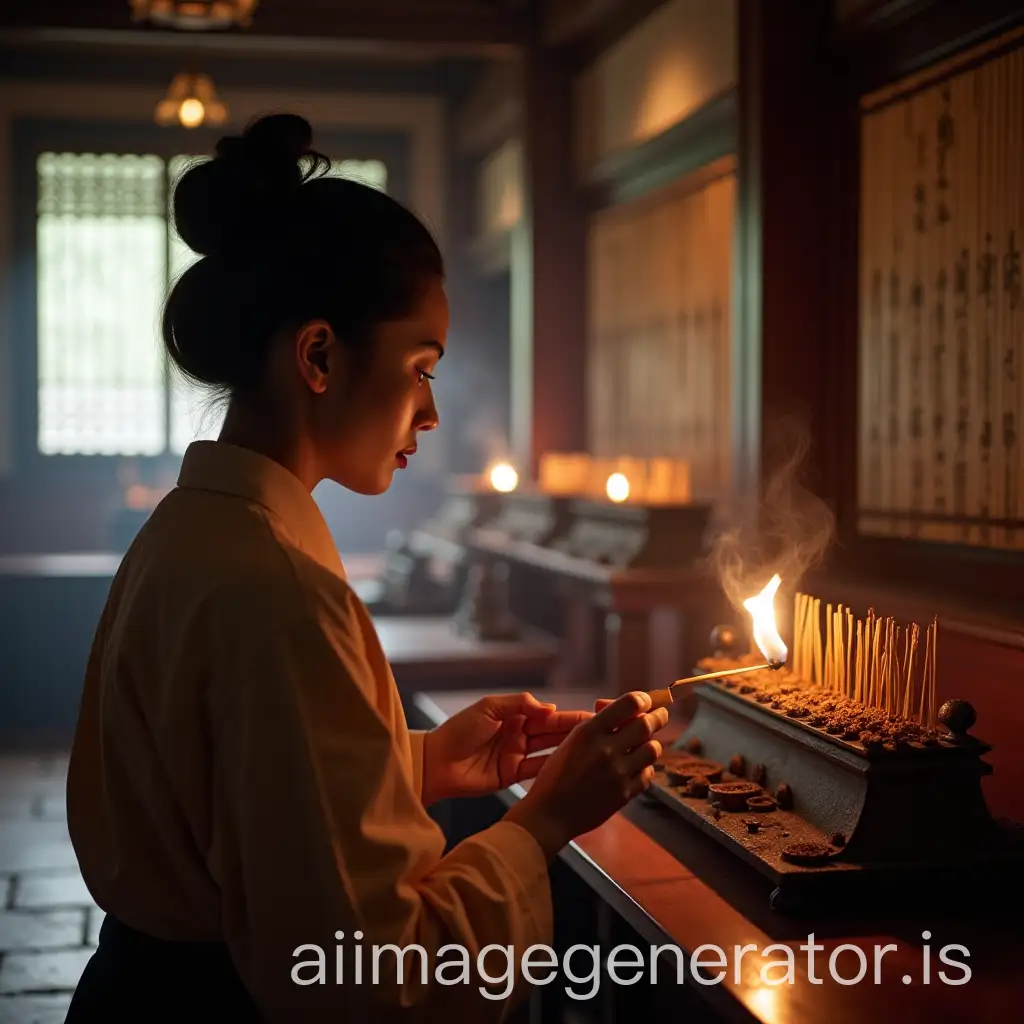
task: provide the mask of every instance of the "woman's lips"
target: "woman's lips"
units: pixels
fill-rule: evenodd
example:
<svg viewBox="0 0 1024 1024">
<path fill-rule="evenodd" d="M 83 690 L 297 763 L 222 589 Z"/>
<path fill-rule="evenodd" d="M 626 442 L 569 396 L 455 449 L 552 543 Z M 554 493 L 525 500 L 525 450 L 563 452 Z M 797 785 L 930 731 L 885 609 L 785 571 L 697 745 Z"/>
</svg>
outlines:
<svg viewBox="0 0 1024 1024">
<path fill-rule="evenodd" d="M 405 468 L 408 464 L 408 458 L 416 452 L 417 448 L 413 447 L 401 451 L 397 453 L 396 458 L 399 468 Z"/>
</svg>

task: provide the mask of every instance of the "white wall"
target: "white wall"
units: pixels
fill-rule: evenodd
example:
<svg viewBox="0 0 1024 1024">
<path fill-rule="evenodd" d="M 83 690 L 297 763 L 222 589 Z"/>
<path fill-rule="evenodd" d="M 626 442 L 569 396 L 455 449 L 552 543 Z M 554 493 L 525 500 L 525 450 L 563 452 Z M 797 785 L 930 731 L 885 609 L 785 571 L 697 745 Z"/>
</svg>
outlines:
<svg viewBox="0 0 1024 1024">
<path fill-rule="evenodd" d="M 671 0 L 647 18 L 576 80 L 577 159 L 582 173 L 610 154 L 636 146 L 686 118 L 717 95 L 735 86 L 737 73 L 736 40 L 736 0 Z"/>
<path fill-rule="evenodd" d="M 225 133 L 239 131 L 254 115 L 271 110 L 286 110 L 304 115 L 316 129 L 352 128 L 408 131 L 411 139 L 411 206 L 431 227 L 443 245 L 445 236 L 445 199 L 444 102 L 440 97 L 398 94 L 388 95 L 301 92 L 291 93 L 249 90 L 238 92 L 223 89 L 220 96 L 227 105 L 233 121 L 224 128 Z M 0 90 L 0 478 L 11 474 L 13 467 L 12 354 L 14 345 L 11 282 L 13 244 L 11 127 L 13 119 L 34 117 L 79 120 L 130 121 L 149 120 L 160 96 L 150 87 L 117 85 L 49 83 L 36 81 L 3 81 Z"/>
</svg>

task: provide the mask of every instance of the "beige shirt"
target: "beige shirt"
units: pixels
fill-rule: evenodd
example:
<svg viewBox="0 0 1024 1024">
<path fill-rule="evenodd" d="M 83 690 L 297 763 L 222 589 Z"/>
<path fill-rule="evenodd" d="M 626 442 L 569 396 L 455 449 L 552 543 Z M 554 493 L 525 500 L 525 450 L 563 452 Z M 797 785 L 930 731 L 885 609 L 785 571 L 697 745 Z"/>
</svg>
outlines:
<svg viewBox="0 0 1024 1024">
<path fill-rule="evenodd" d="M 515 964 L 531 944 L 552 942 L 551 900 L 546 860 L 532 835 L 504 820 L 444 853 L 445 838 L 421 801 L 423 734 L 408 730 L 395 684 L 367 611 L 348 584 L 334 544 L 314 499 L 295 476 L 268 458 L 219 442 L 195 442 L 186 453 L 177 487 L 159 504 L 123 560 L 101 619 L 87 672 L 68 780 L 68 823 L 85 880 L 98 906 L 143 932 L 170 939 L 226 941 L 243 979 L 273 1020 L 341 1020 L 340 1010 L 390 1020 L 388 1010 L 414 1004 L 425 1021 L 452 1011 L 475 1020 L 498 1016 L 507 1005 L 482 999 L 476 956 L 488 943 L 514 947 Z M 449 943 L 467 949 L 470 972 L 465 984 L 421 986 L 422 963 L 431 982 L 439 965 L 463 954 L 439 949 Z M 292 967 L 319 957 L 306 943 L 324 950 L 324 984 L 294 984 Z M 373 984 L 373 945 L 422 946 L 429 956 L 406 950 L 401 984 L 395 952 L 381 951 Z M 356 951 L 361 946 L 363 984 L 354 984 Z M 486 961 L 492 977 L 503 974 L 506 959 Z M 297 977 L 315 978 L 316 968 L 305 966 Z"/>
</svg>

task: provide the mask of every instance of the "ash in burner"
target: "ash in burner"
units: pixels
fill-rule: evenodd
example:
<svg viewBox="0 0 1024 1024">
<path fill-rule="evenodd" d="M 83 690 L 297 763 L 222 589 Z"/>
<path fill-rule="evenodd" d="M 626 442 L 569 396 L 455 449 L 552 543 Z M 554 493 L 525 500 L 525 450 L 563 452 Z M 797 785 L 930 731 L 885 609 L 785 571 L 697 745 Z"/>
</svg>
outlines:
<svg viewBox="0 0 1024 1024">
<path fill-rule="evenodd" d="M 873 753 L 936 747 L 952 738 L 933 728 L 877 707 L 872 707 L 839 693 L 808 683 L 794 675 L 788 667 L 748 673 L 737 679 L 724 679 L 716 685 L 770 709 L 775 713 L 848 742 L 858 744 Z M 732 667 L 739 668 L 758 663 L 754 655 L 737 658 L 704 658 L 699 666 L 701 670 L 718 671 Z"/>
</svg>

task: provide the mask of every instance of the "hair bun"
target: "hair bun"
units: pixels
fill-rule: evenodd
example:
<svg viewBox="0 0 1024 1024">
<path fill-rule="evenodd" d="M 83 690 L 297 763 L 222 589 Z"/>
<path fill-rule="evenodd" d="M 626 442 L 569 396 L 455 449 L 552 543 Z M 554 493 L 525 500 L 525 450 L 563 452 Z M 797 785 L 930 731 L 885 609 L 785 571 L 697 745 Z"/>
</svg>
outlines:
<svg viewBox="0 0 1024 1024">
<path fill-rule="evenodd" d="M 243 246 L 258 238 L 272 235 L 290 198 L 318 167 L 330 164 L 326 158 L 312 150 L 312 128 L 304 118 L 289 113 L 263 117 L 251 124 L 241 136 L 226 136 L 217 143 L 215 158 L 192 167 L 180 180 L 174 192 L 174 223 L 183 241 L 198 255 L 213 255 L 233 245 Z M 303 160 L 309 160 L 312 166 L 304 171 Z"/>
</svg>

